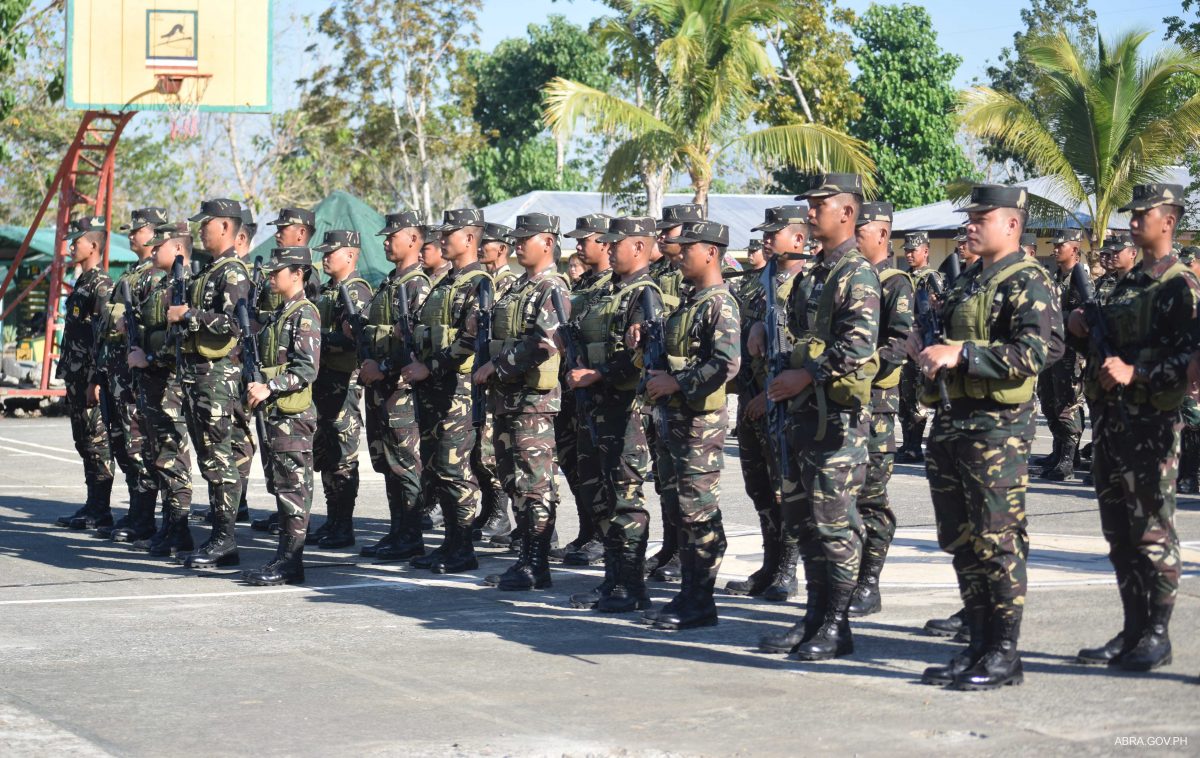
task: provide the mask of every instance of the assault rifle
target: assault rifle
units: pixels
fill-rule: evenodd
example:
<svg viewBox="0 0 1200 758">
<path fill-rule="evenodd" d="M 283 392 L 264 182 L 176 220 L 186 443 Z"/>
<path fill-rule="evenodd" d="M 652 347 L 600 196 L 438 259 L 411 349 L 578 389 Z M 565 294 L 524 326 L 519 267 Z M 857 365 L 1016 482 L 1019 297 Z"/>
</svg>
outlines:
<svg viewBox="0 0 1200 758">
<path fill-rule="evenodd" d="M 351 296 L 347 286 L 344 282 L 339 285 L 339 299 L 346 315 L 346 319 L 350 323 L 356 347 L 357 356 L 360 362 L 371 357 L 370 349 L 363 336 L 364 318 Z"/>
<path fill-rule="evenodd" d="M 241 331 L 241 374 L 243 385 L 248 387 L 250 383 L 265 383 L 265 378 L 261 369 L 257 337 L 251 328 L 249 309 L 245 299 L 240 299 L 235 307 L 235 319 Z M 263 452 L 262 461 L 266 478 L 270 483 L 269 456 L 267 452 L 267 444 L 266 427 L 263 412 L 263 405 L 259 404 L 253 411 L 260 448 Z"/>
<path fill-rule="evenodd" d="M 124 315 L 126 350 L 127 355 L 135 348 L 142 349 L 140 342 L 140 316 L 134 304 L 128 280 L 121 280 L 117 292 L 118 298 L 124 307 Z M 130 368 L 131 387 L 139 411 L 144 419 L 146 411 L 145 400 L 141 387 L 141 368 Z"/>
<path fill-rule="evenodd" d="M 580 354 L 574 332 L 569 323 L 565 305 L 561 292 L 558 288 L 553 288 L 550 295 L 552 304 L 560 323 L 560 332 L 565 346 L 568 371 L 573 368 L 588 368 L 580 361 Z M 573 389 L 576 406 L 576 413 L 579 424 L 587 428 L 594 449 L 598 448 L 598 434 L 595 422 L 591 390 L 583 387 Z"/>
<path fill-rule="evenodd" d="M 394 304 L 394 310 L 399 315 L 395 325 L 399 330 L 401 345 L 401 368 L 412 362 L 416 353 L 416 345 L 408 302 L 408 295 L 404 285 L 400 284 L 397 288 Z M 412 401 L 414 419 L 420 428 L 419 399 L 414 394 Z"/>
<path fill-rule="evenodd" d="M 1092 348 L 1103 360 L 1120 354 L 1112 346 L 1111 337 L 1105 319 L 1086 265 L 1081 260 L 1071 271 L 1071 287 L 1083 302 L 1083 315 L 1088 328 L 1089 338 Z M 1128 412 L 1123 401 L 1124 388 L 1118 384 L 1116 388 L 1117 404 L 1122 421 L 1127 429 L 1129 428 Z"/>
<path fill-rule="evenodd" d="M 665 331 L 660 307 L 653 297 L 651 287 L 644 287 L 640 295 L 644 321 L 643 332 L 643 375 L 638 387 L 638 394 L 645 394 L 647 383 L 651 377 L 650 370 L 668 370 L 669 366 L 665 340 Z M 659 437 L 665 443 L 669 438 L 669 430 L 665 410 L 668 399 L 664 397 L 658 399 L 651 408 L 652 419 Z"/>
<path fill-rule="evenodd" d="M 478 305 L 479 311 L 475 347 L 475 366 L 481 366 L 491 360 L 489 345 L 492 338 L 492 325 L 493 287 L 490 277 L 481 277 L 478 295 Z M 472 383 L 472 423 L 475 428 L 481 430 L 486 420 L 486 386 Z"/>
<path fill-rule="evenodd" d="M 777 289 L 776 278 L 778 271 L 778 256 L 771 258 L 762 275 L 766 301 L 765 322 L 767 357 L 767 385 L 788 367 L 783 336 L 784 326 L 780 321 L 777 305 Z M 787 436 L 787 416 L 786 403 L 773 402 L 768 396 L 766 409 L 768 434 L 776 441 L 782 473 L 790 478 L 792 469 Z"/>
<path fill-rule="evenodd" d="M 923 347 L 940 344 L 945 340 L 945 326 L 940 314 L 941 303 L 936 308 L 933 303 L 934 296 L 941 301 L 960 274 L 957 254 L 952 254 L 947 261 L 945 280 L 945 285 L 939 288 L 932 276 L 926 279 L 924 284 L 916 288 L 916 324 L 920 332 Z M 935 379 L 938 387 L 940 406 L 943 412 L 950 412 L 951 404 L 944 370 L 939 371 Z"/>
</svg>

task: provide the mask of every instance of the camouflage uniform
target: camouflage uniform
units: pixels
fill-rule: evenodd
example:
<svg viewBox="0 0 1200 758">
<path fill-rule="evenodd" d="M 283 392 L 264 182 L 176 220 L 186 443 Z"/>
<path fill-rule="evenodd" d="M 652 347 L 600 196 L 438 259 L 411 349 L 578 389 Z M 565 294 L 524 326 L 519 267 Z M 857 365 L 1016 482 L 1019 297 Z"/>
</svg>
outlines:
<svg viewBox="0 0 1200 758">
<path fill-rule="evenodd" d="M 663 470 L 658 457 L 657 429 L 652 419 L 649 407 L 644 405 L 642 413 L 643 429 L 651 455 L 651 470 L 655 491 L 660 501 L 661 522 L 663 529 L 663 542 L 657 554 L 647 560 L 647 569 L 651 576 L 664 580 L 677 581 L 679 577 L 677 537 L 681 525 L 671 520 L 678 511 L 678 497 L 673 483 L 669 481 Z M 664 317 L 678 307 L 681 287 L 681 278 L 677 277 L 677 270 L 665 256 L 649 264 L 649 276 L 660 288 Z"/>
<path fill-rule="evenodd" d="M 1067 479 L 1073 474 L 1075 459 L 1083 429 L 1082 411 L 1084 404 L 1083 387 L 1084 357 L 1068 346 L 1062 358 L 1047 367 L 1038 378 L 1037 396 L 1053 437 L 1055 450 L 1042 475 L 1060 481 Z M 1063 271 L 1056 267 L 1051 276 L 1052 285 L 1059 300 L 1061 313 L 1066 314 L 1082 306 L 1082 300 L 1071 286 L 1071 270 Z"/>
<path fill-rule="evenodd" d="M 896 457 L 899 462 L 919 462 L 924 460 L 922 449 L 927 421 L 931 412 L 918 401 L 921 384 L 921 377 L 915 361 L 907 360 L 901 369 L 899 403 L 899 416 L 902 434 L 902 446 Z M 909 272 L 916 290 L 927 289 L 932 286 L 934 291 L 941 291 L 944 286 L 944 278 L 941 273 L 926 266 Z"/>
<path fill-rule="evenodd" d="M 489 520 L 505 512 L 505 490 L 501 478 L 497 473 L 496 457 L 494 439 L 494 414 L 489 406 L 484 425 L 477 430 L 476 439 L 471 451 L 470 464 L 479 486 L 481 499 L 481 511 L 473 527 L 473 532 L 477 529 L 482 530 Z M 499 301 L 515 284 L 519 277 L 509 266 L 503 266 L 493 276 L 495 301 Z"/>
</svg>

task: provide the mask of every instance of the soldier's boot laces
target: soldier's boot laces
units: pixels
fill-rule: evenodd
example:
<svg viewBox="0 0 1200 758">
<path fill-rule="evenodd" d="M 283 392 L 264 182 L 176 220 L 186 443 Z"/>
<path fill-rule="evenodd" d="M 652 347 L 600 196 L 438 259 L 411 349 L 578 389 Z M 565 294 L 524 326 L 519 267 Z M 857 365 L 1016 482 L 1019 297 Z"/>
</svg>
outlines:
<svg viewBox="0 0 1200 758">
<path fill-rule="evenodd" d="M 157 531 L 155 520 L 155 510 L 159 496 L 157 491 L 142 492 L 138 491 L 131 495 L 132 500 L 130 508 L 128 525 L 112 530 L 111 539 L 115 542 L 134 542 L 152 537 Z"/>
<path fill-rule="evenodd" d="M 498 494 L 494 493 L 490 496 L 484 498 L 484 507 L 471 525 L 472 540 L 478 542 L 485 542 L 492 544 L 496 537 L 507 534 L 512 531 L 513 526 L 509 520 L 503 500 Z"/>
<path fill-rule="evenodd" d="M 1084 665 L 1115 666 L 1137 645 L 1146 627 L 1148 611 L 1147 597 L 1136 581 L 1121 581 L 1122 577 L 1119 571 L 1118 582 L 1124 617 L 1122 630 L 1107 642 L 1098 647 L 1081 649 L 1077 655 L 1077 662 Z"/>
<path fill-rule="evenodd" d="M 231 508 L 227 510 L 223 509 L 215 513 L 212 533 L 209 540 L 183 560 L 183 565 L 187 568 L 215 568 L 237 566 L 241 562 L 235 535 L 235 526 L 236 510 Z"/>
<path fill-rule="evenodd" d="M 884 563 L 884 556 L 870 555 L 863 558 L 857 585 L 854 589 L 848 611 L 849 616 L 854 617 L 868 616 L 880 612 L 882 608 L 881 594 L 879 584 L 879 579 Z"/>
<path fill-rule="evenodd" d="M 604 561 L 604 545 L 600 537 L 594 536 L 574 550 L 567 551 L 562 560 L 563 565 L 580 566 L 598 565 Z"/>
<path fill-rule="evenodd" d="M 436 506 L 424 512 L 421 518 L 421 527 L 424 532 L 428 532 L 445 525 L 445 517 L 440 508 Z"/>
<path fill-rule="evenodd" d="M 88 481 L 86 486 L 87 490 L 87 500 L 83 508 L 70 518 L 66 526 L 73 530 L 84 530 L 113 525 L 113 519 L 110 502 L 113 479 L 108 479 L 97 481 Z M 59 524 L 63 523 L 60 517 Z"/>
<path fill-rule="evenodd" d="M 458 524 L 455 521 L 449 541 L 452 543 L 446 552 L 431 564 L 430 568 L 433 573 L 440 574 L 454 574 L 473 570 L 478 568 L 478 562 L 474 549 L 474 545 L 470 539 L 469 524 Z M 448 530 L 452 521 L 447 521 Z"/>
<path fill-rule="evenodd" d="M 618 551 L 620 555 L 619 566 L 616 576 L 616 584 L 608 594 L 597 602 L 596 610 L 606 613 L 624 613 L 649 609 L 651 601 L 646 587 L 644 569 L 646 544 L 643 540 L 634 550 L 625 545 Z"/>
<path fill-rule="evenodd" d="M 526 563 L 520 560 L 500 577 L 496 587 L 503 591 L 525 591 L 552 587 L 552 581 L 549 563 L 550 537 L 550 528 L 547 524 L 540 534 L 527 534 L 523 543 L 529 545 L 526 549 L 527 559 Z"/>
<path fill-rule="evenodd" d="M 798 594 L 798 583 L 796 575 L 797 562 L 799 558 L 799 548 L 798 544 L 787 542 L 780 547 L 775 570 L 768 585 L 762 593 L 762 599 L 772 602 L 783 602 Z"/>
<path fill-rule="evenodd" d="M 149 555 L 157 557 L 173 556 L 195 549 L 190 529 L 190 521 L 187 509 L 169 509 L 165 515 L 163 523 L 164 529 L 163 539 L 149 547 Z"/>
<path fill-rule="evenodd" d="M 779 541 L 771 528 L 767 519 L 760 515 L 760 528 L 762 533 L 763 555 L 762 565 L 744 580 L 730 580 L 725 586 L 725 592 L 732 595 L 757 597 L 763 593 L 771 583 L 772 578 L 776 570 L 779 558 Z"/>
<path fill-rule="evenodd" d="M 438 561 L 453 547 L 451 538 L 453 531 L 453 520 L 447 521 L 443 519 L 446 526 L 442 543 L 432 550 L 427 553 L 415 557 L 410 561 L 410 565 L 415 568 L 422 569 L 430 569 Z M 427 531 L 424 527 L 424 521 L 422 521 L 422 532 Z"/>
<path fill-rule="evenodd" d="M 600 584 L 587 591 L 572 594 L 569 599 L 569 603 L 573 608 L 584 609 L 594 609 L 601 600 L 609 595 L 617 585 L 617 578 L 621 568 L 621 549 L 619 545 L 611 544 L 611 539 L 604 549 L 604 578 Z"/>
<path fill-rule="evenodd" d="M 815 578 L 820 576 L 821 569 L 810 562 L 805 565 L 806 585 L 805 616 L 786 631 L 761 636 L 758 645 L 761 652 L 788 654 L 796 649 L 801 643 L 810 640 L 816 633 L 823 621 L 829 599 L 828 589 L 823 580 Z"/>
<path fill-rule="evenodd" d="M 838 587 L 831 590 L 824 618 L 812 638 L 799 644 L 791 654 L 791 658 L 804 661 L 823 661 L 852 654 L 854 650 L 847 610 L 853 588 Z"/>
<path fill-rule="evenodd" d="M 1172 662 L 1172 648 L 1169 636 L 1169 623 L 1173 608 L 1169 605 L 1151 604 L 1148 624 L 1132 649 L 1120 658 L 1119 665 L 1123 670 L 1137 672 L 1147 672 Z"/>
<path fill-rule="evenodd" d="M 1018 647 L 1020 618 L 1015 616 L 1001 616 L 992 611 L 988 623 L 988 641 L 982 654 L 973 666 L 958 674 L 951 685 L 951 689 L 971 691 L 996 689 L 1003 686 L 1023 684 L 1023 669 Z"/>
<path fill-rule="evenodd" d="M 929 667 L 924 670 L 921 680 L 923 684 L 944 686 L 952 684 L 956 677 L 976 664 L 986 648 L 986 635 L 988 608 L 980 606 L 964 609 L 966 620 L 965 626 L 968 630 L 969 640 L 967 648 L 954 656 L 946 665 Z"/>
<path fill-rule="evenodd" d="M 1061 446 L 1061 453 L 1055 466 L 1044 470 L 1041 477 L 1048 481 L 1068 481 L 1073 478 L 1076 452 L 1078 448 L 1078 439 L 1070 437 L 1064 437 Z"/>
<path fill-rule="evenodd" d="M 501 504 L 501 513 L 505 522 L 511 523 L 508 531 L 496 534 L 488 539 L 490 545 L 494 547 L 506 547 L 512 550 L 511 545 L 520 536 L 519 517 L 519 513 L 514 510 L 511 520 L 507 514 L 507 509 Z"/>
<path fill-rule="evenodd" d="M 966 609 L 964 608 L 944 619 L 929 619 L 924 626 L 924 631 L 931 636 L 940 637 L 954 637 L 960 634 L 965 628 L 965 623 Z"/>
<path fill-rule="evenodd" d="M 519 511 L 515 514 L 517 526 L 513 533 L 512 545 L 517 547 L 517 560 L 502 573 L 486 575 L 483 581 L 484 585 L 495 587 L 499 585 L 504 577 L 519 571 L 523 571 L 529 564 L 532 547 L 528 532 L 527 509 Z"/>
<path fill-rule="evenodd" d="M 333 524 L 325 535 L 320 538 L 317 544 L 320 549 L 340 549 L 353 546 L 355 542 L 355 535 L 353 527 L 353 514 L 357 493 L 356 487 L 353 491 L 339 493 L 336 502 L 336 508 L 337 518 L 333 520 Z"/>
<path fill-rule="evenodd" d="M 692 576 L 687 592 L 681 592 L 681 600 L 672 611 L 659 613 L 654 623 L 654 628 L 679 631 L 716 625 L 718 621 L 718 612 L 713 596 L 718 567 L 727 545 L 721 521 L 717 518 L 709 521 L 702 528 L 716 536 L 712 541 L 705 539 L 682 546 L 680 552 L 683 577 Z M 699 544 L 706 546 L 702 555 Z"/>
<path fill-rule="evenodd" d="M 249 584 L 259 586 L 270 586 L 286 584 L 299 584 L 305 581 L 303 557 L 308 520 L 307 515 L 282 517 L 281 524 L 283 528 L 275 557 L 261 568 L 243 571 L 243 578 Z"/>
</svg>

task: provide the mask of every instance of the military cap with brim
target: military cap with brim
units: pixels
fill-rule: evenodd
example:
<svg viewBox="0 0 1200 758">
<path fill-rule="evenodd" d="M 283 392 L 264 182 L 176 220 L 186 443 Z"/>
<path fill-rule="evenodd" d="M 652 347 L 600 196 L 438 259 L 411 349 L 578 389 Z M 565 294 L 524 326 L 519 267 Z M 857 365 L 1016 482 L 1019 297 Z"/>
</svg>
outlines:
<svg viewBox="0 0 1200 758">
<path fill-rule="evenodd" d="M 1060 230 L 1052 240 L 1052 245 L 1057 245 L 1072 242 L 1079 242 L 1083 240 L 1082 230 L 1077 228 L 1068 228 Z"/>
<path fill-rule="evenodd" d="M 322 244 L 312 248 L 314 252 L 324 255 L 345 248 L 361 248 L 361 237 L 358 231 L 352 230 L 332 230 L 325 232 Z"/>
<path fill-rule="evenodd" d="M 1165 183 L 1134 185 L 1131 202 L 1119 208 L 1119 212 L 1144 211 L 1163 205 L 1184 206 L 1185 191 L 1182 185 Z"/>
<path fill-rule="evenodd" d="M 518 239 L 526 238 L 545 233 L 557 235 L 559 231 L 559 217 L 553 214 L 537 213 L 518 215 L 511 236 Z"/>
<path fill-rule="evenodd" d="M 442 233 L 455 231 L 466 227 L 477 226 L 482 227 L 485 222 L 484 215 L 481 210 L 473 208 L 466 208 L 462 209 L 452 209 L 444 211 L 442 224 L 433 228 Z"/>
<path fill-rule="evenodd" d="M 807 224 L 807 217 L 808 207 L 801 205 L 785 205 L 766 209 L 764 213 L 764 220 L 762 224 L 751 228 L 751 231 L 775 232 L 783 229 L 792 224 Z"/>
<path fill-rule="evenodd" d="M 298 208 L 283 208 L 276 219 L 267 224 L 279 227 L 283 227 L 291 225 L 306 225 L 315 229 L 316 225 L 315 213 L 310 210 Z"/>
<path fill-rule="evenodd" d="M 653 238 L 656 233 L 656 227 L 657 221 L 651 217 L 622 217 L 609 219 L 607 232 L 597 239 L 602 242 L 612 243 L 617 242 L 629 237 L 640 237 Z"/>
<path fill-rule="evenodd" d="M 656 224 L 656 230 L 665 230 L 679 226 L 686 222 L 704 220 L 703 209 L 701 205 L 693 203 L 685 203 L 664 207 L 662 211 L 662 217 Z"/>
<path fill-rule="evenodd" d="M 440 241 L 440 225 L 423 225 L 419 227 L 423 237 L 423 244 L 436 243 Z"/>
<path fill-rule="evenodd" d="M 192 237 L 190 226 L 186 221 L 181 221 L 177 222 L 172 222 L 156 225 L 154 232 L 154 237 L 148 242 L 148 246 L 153 247 L 159 246 L 172 239 L 188 237 Z"/>
<path fill-rule="evenodd" d="M 751 239 L 748 241 L 747 252 L 756 252 L 764 249 L 764 242 L 759 239 Z"/>
<path fill-rule="evenodd" d="M 910 232 L 905 234 L 904 245 L 904 250 L 914 250 L 930 243 L 927 232 Z"/>
<path fill-rule="evenodd" d="M 160 207 L 147 207 L 133 210 L 131 214 L 131 222 L 120 227 L 118 231 L 125 232 L 133 232 L 145 227 L 150 226 L 156 227 L 160 225 L 168 223 L 165 209 Z"/>
<path fill-rule="evenodd" d="M 422 220 L 420 214 L 416 211 L 404 211 L 385 215 L 385 227 L 375 236 L 388 236 L 403 229 L 410 228 L 420 228 L 422 225 Z"/>
<path fill-rule="evenodd" d="M 1019 239 L 1019 245 L 1022 247 L 1030 246 L 1036 248 L 1038 243 L 1038 239 L 1035 233 L 1023 233 Z"/>
<path fill-rule="evenodd" d="M 1023 187 L 989 184 L 982 184 L 973 186 L 968 204 L 955 210 L 961 213 L 984 212 L 1000 208 L 1011 208 L 1021 210 L 1026 210 L 1028 203 L 1028 191 Z"/>
<path fill-rule="evenodd" d="M 728 226 L 719 223 L 708 221 L 686 222 L 679 235 L 665 240 L 672 244 L 709 243 L 727 247 L 729 239 Z"/>
<path fill-rule="evenodd" d="M 873 201 L 869 202 L 865 202 L 861 205 L 859 215 L 856 221 L 856 226 L 862 226 L 874 222 L 880 222 L 891 223 L 893 219 L 894 209 L 891 203 L 880 201 Z"/>
<path fill-rule="evenodd" d="M 1115 234 L 1111 235 L 1105 239 L 1102 250 L 1113 252 L 1117 252 L 1134 246 L 1132 238 L 1129 234 L 1124 233 L 1120 234 Z"/>
<path fill-rule="evenodd" d="M 308 247 L 302 246 L 290 246 L 273 248 L 270 260 L 265 267 L 267 271 L 276 271 L 294 265 L 312 267 L 312 254 Z"/>
<path fill-rule="evenodd" d="M 73 229 L 66 237 L 68 242 L 72 242 L 89 232 L 105 232 L 107 229 L 105 219 L 101 216 L 85 216 L 75 221 Z"/>
<path fill-rule="evenodd" d="M 1181 248 L 1178 258 L 1180 262 L 1190 265 L 1200 257 L 1200 247 L 1189 245 Z"/>
<path fill-rule="evenodd" d="M 188 220 L 202 223 L 212 218 L 233 218 L 242 221 L 242 206 L 238 201 L 225 198 L 202 201 L 200 212 Z"/>
<path fill-rule="evenodd" d="M 965 225 L 961 225 L 958 229 L 954 238 L 954 241 L 958 242 L 962 242 L 967 241 L 967 229 Z"/>
<path fill-rule="evenodd" d="M 863 193 L 862 178 L 859 174 L 843 173 L 830 173 L 815 176 L 811 181 L 810 188 L 793 199 L 797 200 L 828 197 L 840 194 L 853 194 L 861 197 Z"/>
<path fill-rule="evenodd" d="M 513 229 L 503 224 L 490 222 L 486 222 L 483 227 L 483 231 L 481 237 L 481 242 L 498 242 L 511 245 L 512 243 Z"/>
<path fill-rule="evenodd" d="M 601 213 L 596 213 L 578 217 L 576 220 L 574 229 L 565 233 L 564 236 L 576 239 L 585 238 L 593 234 L 603 234 L 607 232 L 609 219 L 613 218 L 610 215 Z"/>
</svg>

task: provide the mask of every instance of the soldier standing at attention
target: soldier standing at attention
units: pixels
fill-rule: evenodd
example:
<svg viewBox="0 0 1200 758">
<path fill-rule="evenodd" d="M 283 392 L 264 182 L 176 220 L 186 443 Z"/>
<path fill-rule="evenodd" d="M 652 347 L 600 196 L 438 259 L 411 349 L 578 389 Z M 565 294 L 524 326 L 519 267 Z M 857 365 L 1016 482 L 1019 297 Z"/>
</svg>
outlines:
<svg viewBox="0 0 1200 758">
<path fill-rule="evenodd" d="M 236 517 L 236 522 L 245 522 L 250 520 L 247 497 L 250 472 L 256 450 L 249 417 L 242 404 L 234 404 L 234 414 L 233 443 L 242 487 Z M 252 266 L 249 256 L 252 241 L 257 231 L 257 226 L 249 208 L 242 207 L 242 224 L 236 236 L 234 246 L 238 256 L 242 258 L 248 269 Z"/>
<path fill-rule="evenodd" d="M 946 665 L 927 668 L 921 681 L 928 684 L 948 684 L 957 689 L 990 689 L 1024 680 L 1018 644 L 1027 583 L 1026 560 L 1028 547 L 1025 512 L 1028 451 L 1035 431 L 1034 385 L 1049 356 L 1061 352 L 1062 322 L 1059 304 L 1046 270 L 1019 250 L 1019 239 L 1027 219 L 1027 191 L 1020 187 L 977 185 L 962 212 L 968 213 L 968 245 L 981 259 L 965 271 L 943 302 L 941 315 L 946 327 L 946 344 L 925 345 L 918 362 L 927 382 L 922 401 L 937 405 L 927 460 L 927 469 L 941 549 L 952 555 L 964 606 L 970 645 Z M 939 397 L 939 373 L 945 383 L 950 406 L 947 410 Z"/>
<path fill-rule="evenodd" d="M 1181 434 L 1179 474 L 1177 485 L 1177 494 L 1200 494 L 1200 403 L 1189 395 L 1181 408 L 1181 414 L 1184 424 Z M 1190 268 L 1194 274 L 1200 277 L 1200 248 L 1193 246 L 1184 246 L 1179 253 L 1179 261 Z"/>
<path fill-rule="evenodd" d="M 1023 233 L 1020 238 L 1020 247 L 1027 257 L 1036 260 L 1037 256 L 1037 248 L 1038 242 L 1037 235 L 1033 233 Z"/>
<path fill-rule="evenodd" d="M 473 383 L 488 387 L 495 421 L 495 447 L 497 468 L 514 508 L 521 541 L 519 560 L 495 580 L 499 589 L 514 591 L 550 587 L 549 553 L 557 506 L 554 416 L 560 409 L 559 369 L 561 360 L 556 335 L 563 323 L 552 301 L 552 291 L 565 300 L 568 290 L 565 279 L 556 272 L 559 225 L 558 216 L 537 213 L 518 216 L 512 236 L 517 239 L 517 260 L 526 272 L 493 306 L 493 332 L 488 352 L 489 360 L 474 371 Z"/>
<path fill-rule="evenodd" d="M 477 509 L 478 487 L 468 463 L 474 436 L 472 426 L 470 376 L 473 369 L 479 316 L 479 290 L 481 282 L 491 278 L 478 261 L 478 250 L 485 220 L 481 211 L 471 208 L 444 211 L 444 223 L 439 227 L 445 253 L 453 268 L 434 284 L 420 311 L 417 338 L 419 356 L 400 371 L 403 378 L 416 387 L 424 451 L 429 455 L 421 463 L 426 480 L 424 494 L 441 507 L 447 535 L 441 546 L 411 562 L 414 567 L 430 569 L 435 573 L 461 573 L 478 567 L 470 530 Z"/>
<path fill-rule="evenodd" d="M 321 353 L 321 325 L 317 309 L 305 296 L 305 284 L 311 273 L 312 252 L 306 247 L 275 248 L 269 265 L 270 285 L 283 299 L 274 319 L 259 333 L 258 348 L 264 382 L 251 382 L 246 388 L 246 401 L 250 409 L 263 408 L 267 439 L 262 442 L 266 448 L 281 528 L 278 548 L 274 558 L 261 567 L 243 572 L 246 583 L 261 586 L 304 583 L 305 577 L 302 559 L 312 499 L 314 460 L 314 436 L 318 425 L 313 400 L 313 387 L 318 375 Z"/>
<path fill-rule="evenodd" d="M 896 516 L 890 506 L 887 487 L 892 475 L 895 449 L 895 418 L 899 408 L 899 383 L 901 368 L 907 361 L 906 346 L 913 328 L 914 318 L 913 307 L 914 285 L 910 276 L 892 265 L 889 242 L 893 215 L 892 204 L 884 202 L 863 203 L 855 230 L 857 245 L 863 256 L 875 269 L 881 284 L 881 303 L 877 347 L 880 365 L 871 387 L 871 418 L 868 436 L 868 459 L 865 480 L 855 505 L 864 528 L 862 559 L 857 584 L 848 611 L 851 617 L 871 615 L 881 610 L 879 578 L 896 529 Z"/>
<path fill-rule="evenodd" d="M 67 235 L 71 256 L 70 261 L 81 271 L 65 304 L 65 315 L 56 377 L 64 381 L 67 405 L 75 447 L 82 459 L 87 493 L 86 502 L 74 514 L 57 518 L 58 525 L 81 530 L 113 525 L 110 501 L 113 479 L 111 448 L 105 418 L 109 413 L 108 392 L 101 393 L 99 383 L 102 379 L 96 361 L 105 309 L 113 289 L 113 281 L 100 267 L 108 233 L 103 218 L 97 216 L 78 219 L 73 231 Z"/>
<path fill-rule="evenodd" d="M 1068 345 L 1065 354 L 1038 377 L 1037 395 L 1054 440 L 1054 450 L 1049 459 L 1042 462 L 1041 478 L 1052 481 L 1066 481 L 1072 479 L 1083 428 L 1082 408 L 1084 404 L 1083 387 L 1083 356 Z M 1071 272 L 1080 263 L 1081 229 L 1064 229 L 1054 238 L 1053 242 L 1057 266 L 1052 275 L 1052 282 L 1059 297 L 1061 312 L 1066 314 L 1083 305 L 1080 296 L 1071 288 Z"/>
<path fill-rule="evenodd" d="M 1130 232 L 1142 252 L 1142 260 L 1117 282 L 1102 309 L 1113 355 L 1106 358 L 1093 348 L 1088 353 L 1086 395 L 1093 403 L 1095 439 L 1092 474 L 1100 509 L 1101 525 L 1117 580 L 1124 616 L 1122 631 L 1101 647 L 1081 650 L 1078 657 L 1081 663 L 1116 665 L 1127 671 L 1148 671 L 1170 663 L 1172 654 L 1168 628 L 1178 589 L 1181 566 L 1179 542 L 1175 527 L 1176 479 L 1182 422 L 1179 411 L 1188 390 L 1200 383 L 1200 354 L 1194 354 L 1198 344 L 1196 313 L 1200 285 L 1191 269 L 1178 261 L 1171 244 L 1183 211 L 1184 187 L 1172 184 L 1135 185 L 1131 202 L 1119 210 L 1131 213 Z M 1070 314 L 1070 333 L 1077 347 L 1084 349 L 1089 330 L 1081 310 Z"/>
<path fill-rule="evenodd" d="M 877 346 L 881 295 L 878 275 L 857 248 L 854 233 L 862 203 L 862 178 L 855 174 L 827 174 L 816 178 L 811 189 L 796 198 L 809 201 L 808 224 L 821 249 L 790 292 L 787 321 L 794 343 L 787 368 L 766 386 L 772 402 L 789 402 L 792 473 L 783 483 L 783 520 L 786 540 L 798 542 L 805 571 L 807 597 L 805 618 L 785 632 L 760 639 L 762 651 L 790 653 L 801 660 L 818 662 L 854 652 L 847 613 L 859 576 L 863 534 L 855 500 L 865 480 L 868 459 L 871 392 L 879 367 Z"/>
<path fill-rule="evenodd" d="M 241 480 L 233 447 L 234 406 L 241 386 L 240 367 L 229 357 L 241 335 L 233 313 L 238 301 L 248 298 L 250 283 L 245 263 L 237 255 L 233 245 L 242 222 L 240 203 L 227 199 L 203 201 L 200 212 L 189 220 L 200 225 L 201 242 L 213 259 L 190 281 L 187 304 L 169 306 L 166 318 L 182 341 L 182 379 L 188 414 L 197 433 L 197 456 L 200 469 L 208 485 L 209 500 L 213 515 L 211 538 L 182 560 L 186 568 L 206 568 L 237 565 L 239 561 L 234 525 L 241 492 Z"/>
<path fill-rule="evenodd" d="M 677 524 L 682 584 L 679 593 L 660 609 L 647 611 L 643 619 L 658 629 L 680 630 L 715 625 L 718 619 L 713 590 L 726 545 L 719 504 L 719 484 L 725 438 L 728 427 L 725 386 L 737 375 L 740 363 L 740 318 L 737 303 L 722 278 L 722 263 L 728 243 L 728 228 L 721 223 L 701 221 L 685 223 L 678 234 L 668 238 L 669 244 L 681 245 L 680 270 L 689 284 L 686 298 L 667 320 L 663 332 L 669 370 L 649 369 L 645 401 L 659 406 L 667 428 L 665 436 L 656 437 L 659 465 L 665 477 L 664 488 L 676 492 L 669 524 Z M 633 330 L 645 354 L 646 330 Z"/>
<path fill-rule="evenodd" d="M 895 456 L 895 463 L 919 463 L 924 461 L 923 447 L 926 425 L 931 412 L 918 402 L 921 381 L 915 361 L 907 361 L 901 371 L 900 384 L 900 408 L 899 413 L 902 430 L 902 444 Z M 943 290 L 944 278 L 941 273 L 929 267 L 929 244 L 927 232 L 912 232 L 905 235 L 904 250 L 910 276 L 916 289 L 932 289 L 930 293 Z"/>
<path fill-rule="evenodd" d="M 445 256 L 445 252 L 438 225 L 426 225 L 422 226 L 424 241 L 419 254 L 419 259 L 424 272 L 434 285 L 452 268 L 452 264 Z"/>
</svg>

